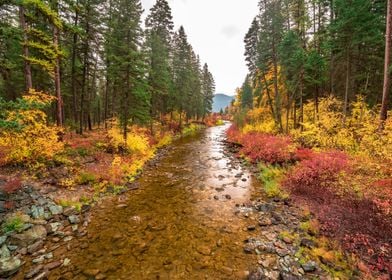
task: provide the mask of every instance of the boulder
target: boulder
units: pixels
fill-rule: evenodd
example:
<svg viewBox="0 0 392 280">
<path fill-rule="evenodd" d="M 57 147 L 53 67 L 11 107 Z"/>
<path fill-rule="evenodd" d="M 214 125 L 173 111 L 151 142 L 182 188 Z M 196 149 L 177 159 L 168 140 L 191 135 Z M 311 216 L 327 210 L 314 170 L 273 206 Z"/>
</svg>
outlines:
<svg viewBox="0 0 392 280">
<path fill-rule="evenodd" d="M 19 258 L 15 257 L 11 257 L 7 258 L 0 258 L 0 277 L 8 277 L 17 272 L 21 266 L 22 265 L 22 261 Z"/>
<path fill-rule="evenodd" d="M 53 215 L 58 215 L 63 213 L 63 207 L 58 205 L 50 205 L 49 208 L 50 213 Z"/>
<path fill-rule="evenodd" d="M 32 244 L 38 240 L 45 238 L 47 236 L 47 232 L 45 227 L 41 225 L 35 225 L 26 231 L 20 234 L 15 234 L 11 235 L 10 242 L 11 244 L 16 245 L 21 247 L 25 247 Z"/>
</svg>

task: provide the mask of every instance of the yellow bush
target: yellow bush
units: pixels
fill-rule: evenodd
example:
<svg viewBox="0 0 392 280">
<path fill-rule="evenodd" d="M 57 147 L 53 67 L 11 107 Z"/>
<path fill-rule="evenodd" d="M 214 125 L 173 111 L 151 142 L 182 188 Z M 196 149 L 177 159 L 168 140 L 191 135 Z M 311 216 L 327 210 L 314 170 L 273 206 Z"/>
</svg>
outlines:
<svg viewBox="0 0 392 280">
<path fill-rule="evenodd" d="M 156 145 L 155 147 L 159 149 L 160 148 L 167 146 L 171 144 L 173 140 L 173 138 L 171 134 L 165 134 L 159 141 Z"/>
<path fill-rule="evenodd" d="M 29 163 L 33 163 L 43 159 L 51 159 L 59 151 L 63 148 L 63 143 L 59 141 L 58 135 L 62 132 L 59 128 L 51 126 L 47 124 L 47 116 L 41 107 L 51 104 L 54 98 L 44 93 L 31 89 L 27 95 L 22 98 L 23 105 L 6 112 L 6 121 L 14 123 L 18 125 L 18 129 L 0 129 L 0 149 L 5 151 L 5 163 L 25 164 Z"/>
<path fill-rule="evenodd" d="M 321 99 L 319 105 L 319 114 L 315 120 L 314 107 L 314 102 L 309 102 L 304 107 L 304 121 L 302 124 L 303 132 L 299 129 L 290 131 L 293 138 L 304 146 L 324 148 L 332 148 L 344 150 L 350 153 L 373 157 L 378 157 L 392 161 L 392 121 L 390 118 L 385 124 L 385 129 L 380 133 L 378 129 L 379 121 L 379 117 L 377 113 L 369 108 L 362 97 L 358 96 L 356 101 L 352 104 L 351 114 L 344 119 L 342 112 L 343 105 L 341 101 L 332 97 Z"/>
<path fill-rule="evenodd" d="M 131 154 L 136 155 L 146 155 L 151 153 L 151 149 L 149 145 L 148 138 L 139 132 L 134 128 L 128 133 L 126 141 L 124 141 L 123 135 L 118 126 L 115 126 L 109 130 L 108 133 L 110 143 L 110 147 L 116 152 L 125 151 Z"/>
</svg>

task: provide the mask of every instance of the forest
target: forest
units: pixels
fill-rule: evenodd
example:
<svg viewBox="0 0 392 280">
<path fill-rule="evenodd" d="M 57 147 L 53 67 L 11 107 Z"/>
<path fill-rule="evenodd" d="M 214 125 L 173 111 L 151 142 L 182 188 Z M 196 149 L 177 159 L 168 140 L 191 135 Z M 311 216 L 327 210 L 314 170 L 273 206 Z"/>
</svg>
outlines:
<svg viewBox="0 0 392 280">
<path fill-rule="evenodd" d="M 58 126 L 70 128 L 81 134 L 97 125 L 107 126 L 107 120 L 117 117 L 123 126 L 127 124 L 146 124 L 156 120 L 161 120 L 164 115 L 175 111 L 183 113 L 186 119 L 200 119 L 210 112 L 214 86 L 214 81 L 207 64 L 202 65 L 199 57 L 188 42 L 184 27 L 175 32 L 170 8 L 165 1 L 159 1 L 151 11 L 146 20 L 144 29 L 141 20 L 143 10 L 140 1 L 2 1 L 1 12 L 1 70 L 0 91 L 2 111 L 8 107 L 17 106 L 24 93 L 34 90 L 56 97 L 56 101 L 48 112 L 49 119 L 56 122 Z"/>
<path fill-rule="evenodd" d="M 143 9 L 147 2 L 139 0 L 2 0 L 0 4 L 0 278 L 11 279 L 375 279 L 389 280 L 392 276 L 392 114 L 390 103 L 392 23 L 392 0 L 257 0 L 243 39 L 245 73 L 230 105 L 219 113 L 213 113 L 217 85 L 211 71 L 216 65 L 204 63 L 190 42 L 195 33 L 174 22 L 179 4 L 166 0 L 156 0 L 148 10 Z M 198 20 L 206 20 L 210 13 L 205 12 Z"/>
<path fill-rule="evenodd" d="M 244 39 L 245 51 L 248 73 L 242 86 L 237 89 L 237 96 L 228 111 L 234 118 L 234 123 L 228 132 L 229 140 L 242 146 L 240 153 L 254 163 L 259 165 L 260 177 L 269 196 L 289 196 L 299 203 L 306 205 L 315 213 L 322 233 L 338 240 L 344 249 L 355 254 L 371 266 L 362 268 L 364 272 L 391 270 L 391 197 L 392 124 L 388 103 L 390 96 L 390 78 L 391 8 L 390 1 L 347 1 L 343 0 L 325 1 L 263 1 L 259 1 L 259 13 L 252 22 Z M 319 257 L 325 258 L 327 254 L 318 252 Z"/>
</svg>

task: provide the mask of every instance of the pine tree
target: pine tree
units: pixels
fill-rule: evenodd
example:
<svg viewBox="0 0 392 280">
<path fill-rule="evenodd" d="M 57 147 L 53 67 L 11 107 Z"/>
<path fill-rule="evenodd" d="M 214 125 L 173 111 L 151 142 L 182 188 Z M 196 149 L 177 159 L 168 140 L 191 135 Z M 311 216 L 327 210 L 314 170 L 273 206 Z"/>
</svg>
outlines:
<svg viewBox="0 0 392 280">
<path fill-rule="evenodd" d="M 202 86 L 203 106 L 202 117 L 204 118 L 207 114 L 212 112 L 213 97 L 215 92 L 215 82 L 213 76 L 209 70 L 208 65 L 206 62 L 203 67 L 202 76 Z"/>
<path fill-rule="evenodd" d="M 114 80 L 114 87 L 118 93 L 120 104 L 120 112 L 119 116 L 123 132 L 124 141 L 127 139 L 127 129 L 128 125 L 131 121 L 135 123 L 139 122 L 143 123 L 147 121 L 149 113 L 149 97 L 146 89 L 145 72 L 146 74 L 145 60 L 141 51 L 142 30 L 140 24 L 140 20 L 142 12 L 141 4 L 139 0 L 125 1 L 127 0 L 117 0 L 113 2 L 113 9 L 114 13 L 113 18 L 116 28 L 113 29 L 110 35 L 113 45 L 111 52 L 112 61 L 109 70 Z"/>
<path fill-rule="evenodd" d="M 151 94 L 151 116 L 155 117 L 160 113 L 166 113 L 169 109 L 169 102 L 170 92 L 172 89 L 172 79 L 170 67 L 171 48 L 171 44 L 173 29 L 171 10 L 166 0 L 158 0 L 155 5 L 151 8 L 150 13 L 146 19 L 147 47 L 149 70 L 149 76 L 148 83 Z"/>
<path fill-rule="evenodd" d="M 252 22 L 251 26 L 248 31 L 246 35 L 244 40 L 245 46 L 245 58 L 250 73 L 254 76 L 256 72 L 257 67 L 258 53 L 257 47 L 259 39 L 260 28 L 257 16 Z"/>
<path fill-rule="evenodd" d="M 249 76 L 247 76 L 242 86 L 241 91 L 241 107 L 244 109 L 252 109 L 253 107 L 253 96 L 252 89 Z"/>
</svg>

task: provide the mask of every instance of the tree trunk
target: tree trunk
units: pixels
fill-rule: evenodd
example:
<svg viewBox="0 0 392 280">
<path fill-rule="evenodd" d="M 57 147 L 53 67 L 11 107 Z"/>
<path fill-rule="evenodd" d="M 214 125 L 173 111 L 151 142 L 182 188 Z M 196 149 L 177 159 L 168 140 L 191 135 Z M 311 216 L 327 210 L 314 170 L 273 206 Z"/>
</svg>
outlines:
<svg viewBox="0 0 392 280">
<path fill-rule="evenodd" d="M 19 14 L 20 26 L 22 30 L 23 34 L 23 50 L 24 64 L 24 68 L 25 88 L 28 93 L 29 89 L 33 88 L 32 82 L 32 78 L 31 65 L 28 59 L 29 59 L 29 49 L 27 45 L 28 41 L 27 28 L 28 30 L 27 25 L 25 17 L 25 10 L 23 6 L 19 6 Z"/>
<path fill-rule="evenodd" d="M 392 0 L 388 0 L 387 13 L 387 17 L 385 47 L 385 54 L 384 71 L 384 75 L 383 92 L 381 109 L 380 116 L 380 130 L 382 130 L 384 126 L 385 121 L 387 120 L 388 110 L 388 99 L 390 92 L 390 55 L 392 39 L 391 40 L 392 24 Z"/>
<path fill-rule="evenodd" d="M 335 88 L 334 81 L 335 83 L 334 78 L 334 54 L 333 49 L 331 49 L 330 58 L 330 67 L 329 71 L 330 85 L 330 93 L 333 97 L 335 93 L 334 86 Z M 334 15 L 333 4 L 334 6 L 333 0 L 330 0 L 330 25 L 333 21 L 334 19 Z"/>
<path fill-rule="evenodd" d="M 267 83 L 266 77 L 263 71 L 262 74 L 264 82 L 266 89 L 267 97 L 269 106 L 270 106 L 271 113 L 276 123 L 276 125 L 280 125 L 276 122 L 278 121 L 276 116 L 275 111 L 274 109 L 272 100 L 271 95 L 269 88 L 268 81 Z"/>
<path fill-rule="evenodd" d="M 77 32 L 74 32 L 73 37 L 72 51 L 71 66 L 71 80 L 72 100 L 72 110 L 74 122 L 75 126 L 76 126 L 78 122 L 77 101 L 77 87 L 76 82 L 77 84 L 76 77 L 76 59 L 77 47 L 78 37 Z M 75 14 L 74 25 L 75 29 L 78 25 L 79 17 L 78 9 L 75 9 Z M 78 5 L 78 1 L 76 1 L 76 5 Z"/>
<path fill-rule="evenodd" d="M 61 87 L 60 66 L 60 56 L 61 55 L 57 54 L 54 71 L 54 75 L 55 89 L 57 101 L 56 106 L 56 114 L 57 126 L 62 127 L 63 125 L 63 104 L 61 92 Z M 59 29 L 58 27 L 54 25 L 53 30 L 53 42 L 54 46 L 58 51 L 60 50 L 59 41 Z M 55 11 L 58 12 L 58 4 L 55 0 L 54 5 Z"/>
<path fill-rule="evenodd" d="M 351 74 L 350 67 L 350 54 L 348 49 L 347 48 L 346 61 L 346 79 L 345 86 L 344 105 L 343 111 L 344 123 L 345 121 L 347 116 L 348 106 L 348 100 L 350 92 L 350 72 Z"/>
<path fill-rule="evenodd" d="M 278 123 L 280 132 L 284 131 L 283 130 L 281 115 L 281 101 L 279 89 L 278 80 L 278 65 L 276 51 L 275 44 L 273 44 L 273 61 L 274 81 L 275 101 L 275 111 L 277 122 Z"/>
</svg>

